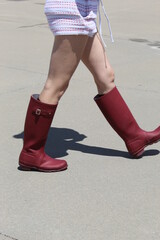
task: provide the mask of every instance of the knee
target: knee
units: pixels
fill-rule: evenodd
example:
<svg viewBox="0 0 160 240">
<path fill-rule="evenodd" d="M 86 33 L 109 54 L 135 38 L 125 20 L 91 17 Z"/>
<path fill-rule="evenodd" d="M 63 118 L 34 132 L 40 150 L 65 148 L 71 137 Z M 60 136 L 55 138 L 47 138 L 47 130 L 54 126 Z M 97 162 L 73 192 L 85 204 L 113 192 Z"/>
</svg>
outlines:
<svg viewBox="0 0 160 240">
<path fill-rule="evenodd" d="M 53 98 L 58 100 L 56 101 L 58 102 L 64 94 L 67 89 L 69 85 L 69 81 L 62 81 L 62 79 L 54 81 L 52 79 L 51 81 L 48 79 L 45 84 L 44 87 L 44 91 Z"/>
<path fill-rule="evenodd" d="M 114 83 L 115 79 L 115 75 L 114 71 L 112 67 L 108 67 L 105 78 L 104 79 L 105 82 L 108 87 L 111 87 Z"/>
<path fill-rule="evenodd" d="M 98 89 L 98 92 L 101 94 L 107 93 L 109 91 L 114 88 L 115 84 L 114 82 L 115 80 L 115 75 L 114 70 L 110 67 L 109 67 L 104 71 L 99 73 L 98 76 L 95 77 L 95 81 Z"/>
<path fill-rule="evenodd" d="M 115 81 L 115 75 L 114 70 L 110 67 L 108 70 L 108 74 L 109 82 L 112 83 Z"/>
<path fill-rule="evenodd" d="M 58 98 L 58 102 L 59 101 L 66 91 L 69 85 L 69 82 L 65 83 L 62 87 L 61 85 L 60 87 L 56 89 L 56 93 Z"/>
</svg>

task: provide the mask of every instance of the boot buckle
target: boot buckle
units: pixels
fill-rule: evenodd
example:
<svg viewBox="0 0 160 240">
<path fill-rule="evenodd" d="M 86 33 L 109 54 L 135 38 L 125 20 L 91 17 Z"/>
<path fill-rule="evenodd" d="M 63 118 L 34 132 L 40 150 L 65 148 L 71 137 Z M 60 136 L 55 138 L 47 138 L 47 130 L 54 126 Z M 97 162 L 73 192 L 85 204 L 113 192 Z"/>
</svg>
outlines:
<svg viewBox="0 0 160 240">
<path fill-rule="evenodd" d="M 36 109 L 35 113 L 36 115 L 40 115 L 41 113 L 41 109 Z"/>
</svg>

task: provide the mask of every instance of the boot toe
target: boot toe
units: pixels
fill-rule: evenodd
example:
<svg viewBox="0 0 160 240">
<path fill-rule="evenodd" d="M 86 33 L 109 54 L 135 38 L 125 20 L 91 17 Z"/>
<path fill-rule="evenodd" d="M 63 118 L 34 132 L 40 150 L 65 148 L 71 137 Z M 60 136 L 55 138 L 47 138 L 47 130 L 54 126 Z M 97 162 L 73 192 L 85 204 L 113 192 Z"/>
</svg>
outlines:
<svg viewBox="0 0 160 240">
<path fill-rule="evenodd" d="M 50 171 L 52 172 L 57 171 L 61 171 L 67 169 L 68 165 L 66 161 L 64 160 L 56 159 L 52 159 L 51 157 L 50 161 L 45 161 L 42 165 L 41 163 L 40 169 L 42 169 L 44 171 Z"/>
</svg>

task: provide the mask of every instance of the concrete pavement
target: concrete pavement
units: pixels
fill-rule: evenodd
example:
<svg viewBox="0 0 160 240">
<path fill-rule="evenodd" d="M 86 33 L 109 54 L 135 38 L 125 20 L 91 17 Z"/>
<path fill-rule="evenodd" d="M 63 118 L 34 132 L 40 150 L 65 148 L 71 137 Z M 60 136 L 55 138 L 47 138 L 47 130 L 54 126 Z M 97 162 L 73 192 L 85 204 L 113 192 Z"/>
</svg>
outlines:
<svg viewBox="0 0 160 240">
<path fill-rule="evenodd" d="M 138 160 L 130 159 L 123 142 L 106 122 L 93 100 L 96 90 L 92 77 L 86 68 L 80 64 L 72 79 L 70 86 L 60 103 L 50 131 L 46 147 L 46 151 L 53 156 L 66 159 L 69 165 L 68 171 L 50 174 L 34 172 L 23 172 L 18 170 L 18 156 L 22 146 L 23 128 L 27 105 L 31 94 L 41 91 L 46 78 L 52 45 L 53 37 L 48 28 L 43 11 L 44 1 L 40 0 L 25 1 L 1 0 L 0 5 L 0 106 L 1 118 L 0 131 L 1 135 L 0 142 L 1 163 L 0 174 L 0 240 L 14 239 L 19 240 L 113 240 L 160 240 L 160 157 L 159 153 L 160 143 L 147 148 L 143 158 Z M 111 1 L 104 0 L 104 4 L 110 17 L 115 43 L 110 42 L 109 35 L 104 17 L 102 22 L 104 38 L 107 42 L 107 52 L 111 63 L 116 73 L 116 82 L 119 89 L 140 125 L 147 130 L 152 130 L 160 124 L 160 69 L 160 34 L 159 30 L 160 20 L 159 16 L 160 6 L 159 0 L 137 1 L 126 0 L 122 1 L 115 0 Z"/>
</svg>

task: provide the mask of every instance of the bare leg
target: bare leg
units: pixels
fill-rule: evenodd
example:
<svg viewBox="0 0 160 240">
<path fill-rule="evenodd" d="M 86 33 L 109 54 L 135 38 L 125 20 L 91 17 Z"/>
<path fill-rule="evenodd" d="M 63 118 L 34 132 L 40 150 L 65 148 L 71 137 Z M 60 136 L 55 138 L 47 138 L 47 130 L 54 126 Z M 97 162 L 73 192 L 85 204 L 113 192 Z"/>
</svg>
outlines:
<svg viewBox="0 0 160 240">
<path fill-rule="evenodd" d="M 100 94 L 104 94 L 108 92 L 114 88 L 115 87 L 114 80 L 114 73 L 112 68 L 108 60 L 103 46 L 99 35 L 97 32 L 93 38 L 88 38 L 88 39 L 82 58 L 83 63 L 85 64 L 92 74 L 94 78 L 95 82 L 97 86 L 98 92 Z"/>
<path fill-rule="evenodd" d="M 80 35 L 76 36 L 72 35 L 74 36 L 56 36 L 55 39 L 53 48 L 51 56 L 49 71 L 47 80 L 43 89 L 39 97 L 42 102 L 52 104 L 57 104 L 59 100 L 64 93 L 68 86 L 70 78 L 71 78 L 82 56 L 85 47 L 87 42 L 88 36 Z"/>
</svg>

